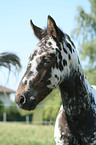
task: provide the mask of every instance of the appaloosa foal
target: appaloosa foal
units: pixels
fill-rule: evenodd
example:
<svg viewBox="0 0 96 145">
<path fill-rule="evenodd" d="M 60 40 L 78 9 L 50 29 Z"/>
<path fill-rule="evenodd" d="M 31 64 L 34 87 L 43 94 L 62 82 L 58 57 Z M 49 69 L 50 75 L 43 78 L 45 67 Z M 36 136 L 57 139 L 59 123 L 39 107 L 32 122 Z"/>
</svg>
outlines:
<svg viewBox="0 0 96 145">
<path fill-rule="evenodd" d="M 78 57 L 74 44 L 71 40 L 69 36 L 61 31 L 57 26 L 55 22 L 52 17 L 48 16 L 48 23 L 47 28 L 48 29 L 44 30 L 34 25 L 32 21 L 30 21 L 32 29 L 33 29 L 34 33 L 40 41 L 37 45 L 33 53 L 30 55 L 27 69 L 21 81 L 16 94 L 16 99 L 15 97 L 16 102 L 20 108 L 28 110 L 32 110 L 36 108 L 37 104 L 47 96 L 52 90 L 58 86 L 60 89 L 63 107 L 61 107 L 59 114 L 56 121 L 55 132 L 55 140 L 57 145 L 87 145 L 96 144 L 96 106 L 95 101 L 96 91 L 91 86 L 88 82 L 85 76 Z"/>
</svg>

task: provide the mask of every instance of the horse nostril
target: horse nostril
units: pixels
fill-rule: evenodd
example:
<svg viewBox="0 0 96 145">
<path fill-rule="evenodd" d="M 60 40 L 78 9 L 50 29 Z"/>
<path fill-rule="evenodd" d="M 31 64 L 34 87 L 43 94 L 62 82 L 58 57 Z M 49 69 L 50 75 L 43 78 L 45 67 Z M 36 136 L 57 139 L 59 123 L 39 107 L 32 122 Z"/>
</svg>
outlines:
<svg viewBox="0 0 96 145">
<path fill-rule="evenodd" d="M 20 102 L 20 104 L 25 104 L 26 103 L 26 99 L 25 96 L 21 95 Z"/>
<path fill-rule="evenodd" d="M 35 99 L 35 97 L 31 96 L 30 99 L 30 101 L 34 101 Z"/>
</svg>

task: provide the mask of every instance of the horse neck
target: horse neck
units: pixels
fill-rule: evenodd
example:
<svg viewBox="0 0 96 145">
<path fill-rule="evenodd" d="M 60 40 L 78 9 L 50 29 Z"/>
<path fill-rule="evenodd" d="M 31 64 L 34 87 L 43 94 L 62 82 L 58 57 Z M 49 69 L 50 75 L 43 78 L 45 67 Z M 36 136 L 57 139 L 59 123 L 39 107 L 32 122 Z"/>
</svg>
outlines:
<svg viewBox="0 0 96 145">
<path fill-rule="evenodd" d="M 81 72 L 77 72 L 76 70 L 72 70 L 69 76 L 65 78 L 63 82 L 61 83 L 59 87 L 60 87 L 61 94 L 63 106 L 64 106 L 65 112 L 66 113 L 70 116 L 75 116 L 83 113 L 89 110 L 90 110 L 90 108 L 92 109 L 94 103 L 95 105 L 94 98 L 92 91 L 92 88 L 90 84 L 88 82 L 86 78 L 82 69 L 81 68 Z"/>
</svg>

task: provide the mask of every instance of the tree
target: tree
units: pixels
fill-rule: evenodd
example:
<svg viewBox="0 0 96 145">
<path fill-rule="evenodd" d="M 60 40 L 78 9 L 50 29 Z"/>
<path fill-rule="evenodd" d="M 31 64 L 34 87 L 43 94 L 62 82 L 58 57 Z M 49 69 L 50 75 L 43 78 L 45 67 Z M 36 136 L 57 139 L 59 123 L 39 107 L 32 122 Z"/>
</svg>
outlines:
<svg viewBox="0 0 96 145">
<path fill-rule="evenodd" d="M 6 52 L 4 53 L 0 53 L 0 68 L 2 66 L 8 68 L 10 72 L 11 70 L 12 65 L 15 66 L 16 70 L 19 70 L 21 67 L 20 60 L 18 56 L 12 53 Z M 4 104 L 0 99 L 0 120 L 2 120 L 2 114 L 4 110 Z M 14 110 L 14 109 L 13 108 L 13 110 Z M 16 113 L 15 112 L 15 114 L 16 114 Z"/>
<path fill-rule="evenodd" d="M 9 69 L 10 72 L 11 70 L 12 65 L 15 66 L 16 70 L 19 70 L 21 67 L 20 60 L 18 56 L 13 53 L 5 52 L 4 53 L 0 53 L 0 68 L 2 66 Z"/>
<path fill-rule="evenodd" d="M 4 109 L 4 105 L 3 101 L 0 100 L 0 115 L 2 113 Z"/>
<path fill-rule="evenodd" d="M 21 67 L 20 60 L 18 56 L 13 53 L 5 52 L 4 53 L 0 53 L 0 66 L 1 66 L 5 67 L 9 69 L 10 72 L 11 70 L 12 65 L 15 66 L 15 67 L 18 71 Z"/>
<path fill-rule="evenodd" d="M 74 39 L 78 40 L 79 44 L 79 50 L 81 58 L 81 60 L 86 61 L 85 70 L 86 76 L 87 74 L 88 79 L 91 84 L 95 84 L 96 86 L 96 76 L 95 78 L 96 74 L 96 0 L 89 0 L 90 6 L 90 11 L 89 13 L 85 12 L 85 10 L 81 7 L 79 6 L 77 9 L 77 13 L 78 11 L 76 18 L 76 25 L 77 25 L 75 29 L 72 31 L 72 35 Z M 74 33 L 74 37 L 73 35 Z"/>
</svg>

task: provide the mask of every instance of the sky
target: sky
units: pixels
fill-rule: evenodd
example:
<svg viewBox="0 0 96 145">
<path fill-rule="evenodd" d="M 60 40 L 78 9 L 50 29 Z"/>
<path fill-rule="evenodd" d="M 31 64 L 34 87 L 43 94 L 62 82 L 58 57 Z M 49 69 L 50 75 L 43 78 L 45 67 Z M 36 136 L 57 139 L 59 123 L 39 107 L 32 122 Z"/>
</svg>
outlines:
<svg viewBox="0 0 96 145">
<path fill-rule="evenodd" d="M 10 76 L 8 70 L 3 68 L 4 67 L 0 68 L 0 85 L 1 85 L 5 86 L 14 90 L 16 90 L 23 75 L 24 74 L 27 67 L 28 59 L 29 56 L 32 52 L 39 41 L 34 35 L 31 28 L 30 23 L 30 19 L 32 19 L 34 23 L 38 26 L 42 28 L 46 28 L 47 24 L 47 19 L 48 15 L 51 15 L 55 20 L 57 25 L 66 33 L 70 35 L 72 31 L 76 26 L 76 22 L 75 18 L 77 14 L 77 6 L 81 6 L 87 11 L 89 11 L 90 7 L 88 0 L 38 0 L 0 0 L 0 52 L 10 52 L 14 53 L 19 56 L 21 61 L 22 67 L 21 71 L 15 75 L 15 70 L 13 67 Z"/>
</svg>

